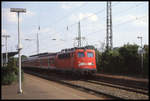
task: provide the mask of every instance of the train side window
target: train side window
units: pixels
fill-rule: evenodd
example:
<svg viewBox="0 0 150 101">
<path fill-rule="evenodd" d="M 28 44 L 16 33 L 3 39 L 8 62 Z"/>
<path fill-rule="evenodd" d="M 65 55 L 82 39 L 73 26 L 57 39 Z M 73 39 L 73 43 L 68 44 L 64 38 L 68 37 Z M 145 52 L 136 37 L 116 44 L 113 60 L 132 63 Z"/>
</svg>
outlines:
<svg viewBox="0 0 150 101">
<path fill-rule="evenodd" d="M 94 56 L 93 52 L 87 52 L 87 56 L 90 57 L 94 57 Z"/>
<path fill-rule="evenodd" d="M 60 53 L 58 56 L 59 60 L 61 57 Z"/>
<path fill-rule="evenodd" d="M 70 58 L 70 53 L 68 53 L 67 56 L 67 58 Z"/>
<path fill-rule="evenodd" d="M 50 60 L 49 58 L 49 63 L 52 64 L 54 64 L 54 59 L 52 57 Z"/>
<path fill-rule="evenodd" d="M 85 57 L 84 52 L 78 52 L 78 57 L 84 57 L 84 55 Z"/>
<path fill-rule="evenodd" d="M 74 57 L 74 53 L 72 53 L 72 57 Z"/>
<path fill-rule="evenodd" d="M 60 59 L 64 58 L 63 57 L 63 54 L 59 54 L 58 57 Z"/>
<path fill-rule="evenodd" d="M 62 54 L 59 54 L 58 57 L 59 59 L 70 58 L 70 53 L 66 53 Z"/>
</svg>

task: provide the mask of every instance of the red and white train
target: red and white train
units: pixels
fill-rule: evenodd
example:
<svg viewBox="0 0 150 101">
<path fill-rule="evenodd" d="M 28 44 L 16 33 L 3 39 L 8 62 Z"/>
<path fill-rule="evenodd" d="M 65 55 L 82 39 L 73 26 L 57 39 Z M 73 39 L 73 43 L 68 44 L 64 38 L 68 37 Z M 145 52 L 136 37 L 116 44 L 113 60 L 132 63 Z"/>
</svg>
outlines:
<svg viewBox="0 0 150 101">
<path fill-rule="evenodd" d="M 92 74 L 96 72 L 97 71 L 96 67 L 95 56 L 95 50 L 91 49 L 83 48 L 85 47 L 80 48 L 76 48 L 76 47 L 74 48 L 61 50 L 61 52 L 53 53 L 44 53 L 36 55 L 33 55 L 28 58 L 27 59 L 22 61 L 22 67 L 27 68 L 35 68 L 48 69 L 52 69 L 64 71 L 69 71 L 78 73 L 87 74 Z"/>
</svg>

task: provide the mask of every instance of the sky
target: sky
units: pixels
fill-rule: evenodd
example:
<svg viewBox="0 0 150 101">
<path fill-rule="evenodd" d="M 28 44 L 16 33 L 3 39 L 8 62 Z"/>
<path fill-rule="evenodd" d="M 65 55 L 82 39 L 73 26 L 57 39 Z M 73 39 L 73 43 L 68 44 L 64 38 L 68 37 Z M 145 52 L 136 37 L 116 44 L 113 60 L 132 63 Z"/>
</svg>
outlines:
<svg viewBox="0 0 150 101">
<path fill-rule="evenodd" d="M 8 39 L 8 52 L 17 51 L 18 37 L 18 18 L 16 12 L 10 12 L 10 8 L 25 8 L 27 13 L 20 13 L 20 23 L 21 43 L 23 47 L 20 54 L 29 56 L 30 55 L 37 54 L 37 32 L 39 36 L 39 53 L 48 52 L 58 52 L 66 48 L 71 48 L 77 45 L 77 40 L 75 40 L 78 35 L 78 24 L 80 20 L 80 25 L 82 41 L 82 46 L 89 45 L 93 45 L 100 50 L 106 45 L 106 1 L 100 2 L 63 2 L 33 2 L 16 2 L 2 2 L 1 11 L 1 16 L 2 14 L 1 21 L 1 31 L 2 35 L 1 36 L 6 34 L 11 36 Z M 117 1 L 112 3 L 112 19 L 113 47 L 120 47 L 127 43 L 140 45 L 141 43 L 140 39 L 137 38 L 137 36 L 143 36 L 142 44 L 149 44 L 148 24 L 149 26 L 148 15 L 149 15 L 148 10 L 148 1 L 143 1 L 125 2 Z M 2 48 L 2 52 L 6 52 L 5 38 L 1 37 L 2 41 L 1 45 L 5 45 Z M 29 38 L 31 40 L 25 40 Z M 40 25 L 40 30 L 38 29 Z"/>
</svg>

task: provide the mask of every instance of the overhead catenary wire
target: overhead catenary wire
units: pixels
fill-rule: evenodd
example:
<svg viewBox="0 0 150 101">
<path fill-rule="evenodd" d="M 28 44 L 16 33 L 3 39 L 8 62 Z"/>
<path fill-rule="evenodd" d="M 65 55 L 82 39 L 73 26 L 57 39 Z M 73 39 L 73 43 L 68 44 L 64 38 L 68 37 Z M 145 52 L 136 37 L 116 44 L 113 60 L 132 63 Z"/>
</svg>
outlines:
<svg viewBox="0 0 150 101">
<path fill-rule="evenodd" d="M 121 27 L 118 25 L 124 25 L 124 24 L 129 22 L 130 23 L 133 21 L 138 20 L 142 18 L 147 17 L 147 15 L 145 15 L 140 17 L 136 17 L 133 19 L 131 19 L 127 21 L 120 23 L 114 26 L 118 26 Z"/>
<path fill-rule="evenodd" d="M 94 14 L 97 14 L 104 11 L 104 7 L 103 9 L 97 12 L 93 13 L 93 14 L 88 16 L 80 20 L 81 21 L 93 16 L 94 16 Z M 77 21 L 76 23 L 70 24 L 72 25 L 67 25 L 67 29 L 68 28 L 78 23 Z M 117 3 L 116 3 L 113 5 L 111 6 L 117 5 L 121 2 Z M 139 4 L 134 7 L 137 7 L 142 4 Z M 131 8 L 135 8 L 132 6 L 127 9 Z M 57 31 L 56 31 L 56 33 L 62 33 Z M 127 10 L 126 8 L 125 12 Z M 83 7 L 82 5 L 81 7 Z M 64 27 L 63 29 L 65 29 Z M 105 17 L 104 16 L 104 18 L 105 18 Z M 96 30 L 96 32 L 97 32 L 97 31 Z"/>
<path fill-rule="evenodd" d="M 127 21 L 120 23 L 116 25 L 114 25 L 115 27 L 118 26 L 117 28 L 121 26 L 124 26 L 126 22 L 127 23 L 130 23 L 137 20 L 141 19 L 145 17 L 147 17 L 147 15 L 144 16 L 138 17 L 137 17 L 133 19 L 131 19 Z M 92 32 L 88 33 L 88 35 L 92 33 L 93 33 L 92 35 L 93 37 L 93 34 L 97 32 L 101 32 L 106 30 L 101 30 L 103 29 Z"/>
<path fill-rule="evenodd" d="M 94 14 L 98 14 L 99 12 L 99 14 L 103 11 L 104 11 L 105 8 L 103 8 L 103 9 L 88 16 L 80 20 L 81 21 L 82 21 L 90 17 L 94 16 Z M 130 8 L 130 10 L 137 7 L 141 6 L 141 2 L 139 5 L 138 3 L 135 7 L 131 6 L 128 8 L 124 10 L 121 11 L 119 11 L 123 13 L 129 10 Z M 70 27 L 78 23 L 79 22 L 76 22 L 72 24 L 71 25 L 67 25 L 67 27 L 71 26 Z M 115 6 L 119 4 L 121 2 L 117 3 L 111 6 Z M 103 18 L 103 19 L 107 17 L 106 16 L 104 17 Z M 122 13 L 118 13 L 116 14 L 120 14 Z"/>
<path fill-rule="evenodd" d="M 99 32 L 101 31 L 104 31 L 106 29 L 104 28 L 93 32 L 91 32 L 87 34 Z M 135 6 L 135 8 L 141 5 L 142 4 L 139 4 Z M 124 22 L 123 23 L 125 23 L 130 22 L 128 21 Z M 87 18 L 91 16 L 93 15 L 91 15 L 87 17 L 85 18 Z M 77 24 L 75 23 L 71 25 Z M 121 25 L 122 23 L 118 24 Z M 134 8 L 133 5 L 132 8 Z M 116 27 L 116 25 L 113 26 Z M 117 4 L 119 4 L 118 2 Z M 96 13 L 98 13 L 97 11 Z M 130 21 L 132 21 L 131 19 Z M 129 8 L 128 7 L 128 9 L 129 9 Z M 102 11 L 102 10 L 101 9 L 101 11 Z M 99 12 L 100 12 L 100 11 L 99 10 Z M 83 19 L 82 18 L 82 20 L 83 20 Z M 117 24 L 117 26 L 118 26 L 118 25 Z"/>
<path fill-rule="evenodd" d="M 88 16 L 83 18 L 84 19 L 80 19 L 80 21 L 82 21 L 90 17 L 95 16 L 95 14 L 99 14 L 103 12 L 104 10 L 105 12 L 105 7 L 99 11 L 96 12 L 91 14 L 91 15 Z M 67 26 L 72 26 L 78 23 L 79 22 L 76 22 L 70 25 Z M 115 6 L 121 2 L 118 3 L 111 6 Z"/>
<path fill-rule="evenodd" d="M 117 14 L 112 14 L 116 16 L 116 15 L 123 14 L 128 11 L 131 11 L 135 8 L 141 6 L 141 3 L 136 5 L 133 6 L 133 5 L 129 7 L 126 9 L 120 10 L 122 11 L 117 12 Z M 107 18 L 106 17 L 106 16 L 102 18 L 103 19 Z M 115 13 L 116 13 L 116 12 L 115 11 Z"/>
<path fill-rule="evenodd" d="M 67 15 L 71 14 L 76 11 L 82 8 L 82 7 L 86 7 L 84 6 L 88 4 L 86 3 L 83 4 L 79 6 L 80 7 L 74 8 L 72 11 L 68 12 L 70 13 L 60 18 L 59 20 L 55 21 L 57 23 L 55 23 L 56 25 L 59 21 L 59 23 L 63 21 L 65 21 L 63 20 L 70 16 Z"/>
<path fill-rule="evenodd" d="M 130 11 L 135 8 L 141 6 L 141 3 L 136 5 L 133 6 L 133 5 L 126 9 L 124 9 L 120 11 L 118 11 L 120 12 L 114 15 L 116 15 L 121 14 L 125 12 L 130 10 Z M 103 19 L 107 18 L 105 17 L 107 16 L 103 17 Z M 96 22 L 92 22 L 90 23 L 94 23 Z M 83 25 L 82 28 L 84 27 Z M 117 4 L 119 4 L 118 2 Z M 116 6 L 116 5 L 115 4 L 115 6 Z M 135 7 L 134 8 L 134 6 L 135 6 Z"/>
<path fill-rule="evenodd" d="M 105 7 L 99 11 L 98 11 L 86 17 L 85 17 L 82 19 L 79 20 L 82 21 L 88 18 L 94 16 L 95 14 L 99 14 L 102 13 L 103 11 L 105 11 Z M 67 25 L 61 29 L 66 29 L 66 28 L 69 28 L 70 29 L 70 27 L 72 27 L 74 25 L 78 24 L 78 22 L 76 22 L 70 25 Z M 73 9 L 73 11 L 69 13 L 73 13 L 73 11 L 75 11 L 75 10 L 79 10 L 80 8 L 84 7 L 87 3 L 86 3 L 82 5 L 77 9 L 75 8 L 75 9 Z M 60 19 L 55 23 L 55 26 L 57 22 L 63 21 L 64 19 L 63 18 L 66 18 L 66 15 Z M 116 3 L 111 6 L 115 6 L 118 5 L 120 2 L 119 3 Z M 59 31 L 56 31 L 55 33 L 62 33 L 62 31 L 59 32 Z M 84 6 L 83 5 L 84 5 Z M 52 27 L 52 26 L 51 26 Z M 66 26 L 67 26 L 67 27 Z"/>
<path fill-rule="evenodd" d="M 128 20 L 124 22 L 122 22 L 118 24 L 113 26 L 114 27 L 118 26 L 119 27 L 125 25 L 125 23 L 130 23 L 136 20 L 142 19 L 143 18 L 148 16 L 146 15 L 140 17 L 136 17 L 133 19 Z M 89 34 L 98 32 L 105 31 L 105 28 L 101 29 L 100 29 L 96 31 L 88 33 L 87 35 L 89 35 Z"/>
<path fill-rule="evenodd" d="M 113 25 L 116 26 L 117 26 L 121 24 L 132 21 L 134 19 L 131 19 L 131 20 L 123 22 L 124 23 L 119 23 L 118 25 Z M 101 29 L 98 30 L 93 32 L 99 32 L 101 30 L 105 30 L 105 28 Z M 138 18 L 136 17 L 135 21 L 136 20 L 147 16 L 145 14 L 145 16 Z M 137 7 L 142 4 L 137 4 L 139 5 L 135 7 Z M 104 18 L 106 18 L 105 16 Z M 90 33 L 92 33 L 91 31 Z M 131 7 L 130 6 L 130 8 L 131 8 Z M 133 7 L 132 6 L 132 8 L 133 8 Z M 88 34 L 87 33 L 87 35 L 88 35 Z"/>
<path fill-rule="evenodd" d="M 126 9 L 120 10 L 122 11 L 116 12 L 118 13 L 114 15 L 118 15 L 124 13 L 128 11 L 135 10 L 135 8 L 140 7 L 138 6 L 143 6 L 141 3 L 139 4 L 133 5 L 129 7 Z"/>
<path fill-rule="evenodd" d="M 89 32 L 92 33 L 99 32 L 100 31 L 105 30 L 105 28 L 103 29 L 99 29 L 99 31 L 98 30 L 93 32 Z M 91 15 L 87 17 L 82 20 L 81 18 L 81 22 L 82 21 L 90 17 L 91 17 L 95 15 Z M 77 21 L 76 23 L 74 23 L 71 25 L 68 25 L 68 29 L 70 26 L 72 26 L 78 23 Z M 56 33 L 63 33 L 61 31 L 59 32 L 60 31 L 56 31 Z M 100 14 L 100 10 L 99 13 L 97 11 L 96 14 Z M 65 26 L 63 30 L 66 30 L 66 26 Z M 115 27 L 117 25 L 112 26 Z M 120 22 L 121 27 L 123 24 L 121 26 L 121 24 Z M 63 18 L 62 20 L 64 20 Z M 124 23 L 126 22 L 122 22 Z M 140 4 L 139 3 L 139 5 L 140 5 Z M 131 8 L 132 10 L 132 7 Z M 136 7 L 135 6 L 135 8 L 136 8 Z M 122 12 L 123 12 L 123 11 L 122 10 Z M 61 22 L 61 19 L 60 20 Z M 119 25 L 119 27 L 120 27 L 120 26 Z"/>
<path fill-rule="evenodd" d="M 80 19 L 80 21 L 82 21 L 90 17 L 95 16 L 95 14 L 99 14 L 103 12 L 104 10 L 105 12 L 105 6 L 104 8 L 96 12 L 91 14 L 91 15 L 88 16 L 83 18 L 84 19 Z M 78 24 L 78 21 L 72 24 L 68 25 L 67 24 L 67 28 L 70 29 L 70 27 L 72 27 L 74 25 Z M 115 6 L 119 4 L 120 2 L 116 3 L 111 6 Z M 66 27 L 66 26 L 61 29 L 64 29 L 62 30 L 66 29 Z M 56 31 L 59 33 L 61 32 Z"/>
<path fill-rule="evenodd" d="M 65 15 L 56 21 L 55 20 L 55 24 L 49 27 L 51 27 L 55 29 L 54 26 L 56 26 L 56 24 L 61 22 L 65 20 L 63 19 L 67 19 L 65 18 L 69 17 L 67 13 L 66 15 Z M 86 7 L 84 6 L 88 3 L 85 3 L 81 5 L 80 6 L 75 8 L 71 11 L 68 13 L 71 14 L 80 9 L 83 7 Z"/>
</svg>

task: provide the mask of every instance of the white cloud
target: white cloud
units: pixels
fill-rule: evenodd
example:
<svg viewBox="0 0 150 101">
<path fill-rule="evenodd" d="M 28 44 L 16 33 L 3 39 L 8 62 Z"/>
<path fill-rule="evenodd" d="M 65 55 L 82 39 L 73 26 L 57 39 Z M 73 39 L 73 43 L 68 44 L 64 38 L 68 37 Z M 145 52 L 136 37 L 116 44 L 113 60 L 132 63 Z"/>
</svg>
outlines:
<svg viewBox="0 0 150 101">
<path fill-rule="evenodd" d="M 74 21 L 78 21 L 83 19 L 86 18 L 90 21 L 97 21 L 98 19 L 97 15 L 92 13 L 80 13 L 76 15 L 72 14 L 69 19 L 74 22 Z"/>
<path fill-rule="evenodd" d="M 25 14 L 29 17 L 31 17 L 35 15 L 35 13 L 28 10 L 27 11 Z"/>
<path fill-rule="evenodd" d="M 40 33 L 44 33 L 42 34 L 46 33 L 50 33 L 51 31 L 51 29 L 49 28 L 44 28 L 42 29 L 41 27 L 40 32 Z"/>
<path fill-rule="evenodd" d="M 71 4 L 62 4 L 62 8 L 65 9 L 70 9 L 71 8 Z"/>
<path fill-rule="evenodd" d="M 7 20 L 9 22 L 15 23 L 13 22 L 17 23 L 17 18 L 18 20 L 17 15 L 17 14 L 13 12 L 10 12 L 10 8 L 2 8 L 2 13 L 3 11 L 2 15 L 3 13 L 3 20 Z M 22 19 L 19 20 L 22 21 Z"/>
<path fill-rule="evenodd" d="M 88 18 L 92 21 L 97 21 L 98 19 L 98 18 L 95 14 L 92 16 Z"/>
<path fill-rule="evenodd" d="M 135 19 L 135 16 L 133 15 L 127 15 L 123 16 L 119 17 L 121 16 L 118 17 L 117 15 L 113 20 L 113 22 L 118 23 L 116 24 L 123 22 L 129 21 L 130 20 Z"/>
<path fill-rule="evenodd" d="M 143 16 L 145 17 L 140 16 L 138 17 L 137 18 L 134 22 L 133 21 L 134 26 L 140 27 L 144 27 L 148 26 L 148 16 Z M 140 20 L 140 18 L 141 18 L 141 19 Z"/>
<path fill-rule="evenodd" d="M 63 3 L 61 4 L 61 8 L 68 10 L 72 8 L 75 8 L 80 6 L 86 3 L 84 2 L 79 2 L 81 3 L 73 2 L 75 3 L 71 2 L 73 3 Z"/>
<path fill-rule="evenodd" d="M 18 18 L 17 13 L 13 12 L 10 12 L 10 8 L 2 8 L 2 12 L 3 20 L 7 20 L 9 22 L 13 23 L 17 23 L 18 19 Z M 35 15 L 34 13 L 28 10 L 25 14 L 26 14 L 27 17 L 31 17 Z M 18 20 L 22 21 L 22 18 L 21 18 Z"/>
<path fill-rule="evenodd" d="M 144 18 L 143 15 L 131 15 L 130 13 L 129 15 L 121 16 L 121 17 L 116 17 L 113 19 L 113 21 L 115 23 L 115 25 L 120 24 L 122 23 L 123 24 L 123 23 L 130 23 L 130 25 L 132 25 L 132 26 L 136 26 L 136 27 L 144 27 L 147 26 L 147 20 L 148 20 L 148 16 L 145 16 Z M 143 18 L 142 17 L 143 17 Z"/>
</svg>

